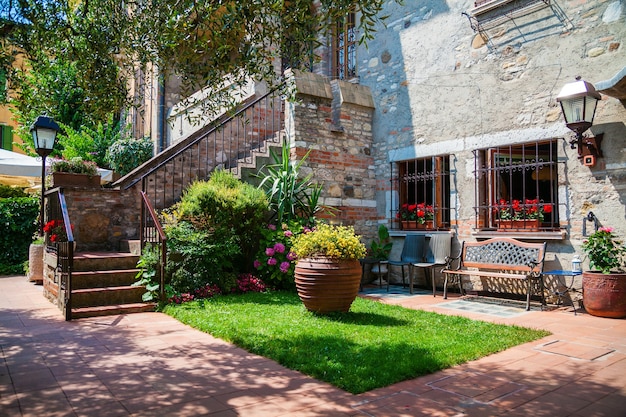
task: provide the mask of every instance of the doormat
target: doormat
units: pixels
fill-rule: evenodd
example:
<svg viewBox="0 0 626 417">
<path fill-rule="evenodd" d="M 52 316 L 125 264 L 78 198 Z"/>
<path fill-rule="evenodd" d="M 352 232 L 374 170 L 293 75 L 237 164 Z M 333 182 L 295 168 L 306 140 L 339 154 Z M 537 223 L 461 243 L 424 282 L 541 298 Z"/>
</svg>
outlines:
<svg viewBox="0 0 626 417">
<path fill-rule="evenodd" d="M 418 289 L 414 288 L 413 294 L 410 293 L 408 287 L 404 287 L 400 285 L 390 285 L 388 292 L 385 284 L 383 287 L 373 286 L 365 286 L 359 291 L 359 295 L 374 298 L 382 298 L 399 299 L 412 297 L 420 295 L 430 294 L 432 297 L 432 291 Z"/>
<path fill-rule="evenodd" d="M 485 299 L 478 297 L 469 298 L 442 303 L 434 305 L 437 307 L 493 316 L 503 318 L 507 318 L 516 317 L 528 313 L 525 308 L 525 303 L 518 303 L 514 301 L 502 300 Z M 531 304 L 531 311 L 541 311 L 541 308 Z"/>
</svg>

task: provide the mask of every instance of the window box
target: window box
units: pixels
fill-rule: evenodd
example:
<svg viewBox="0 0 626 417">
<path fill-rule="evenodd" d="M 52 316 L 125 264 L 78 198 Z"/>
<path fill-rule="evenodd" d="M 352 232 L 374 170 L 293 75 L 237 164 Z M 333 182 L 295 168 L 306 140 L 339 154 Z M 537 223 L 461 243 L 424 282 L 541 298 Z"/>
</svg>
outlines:
<svg viewBox="0 0 626 417">
<path fill-rule="evenodd" d="M 403 221 L 401 222 L 403 231 L 404 230 L 423 230 L 434 229 L 434 221 L 430 220 L 426 220 L 423 224 L 416 221 Z"/>
<path fill-rule="evenodd" d="M 506 232 L 514 230 L 533 231 L 539 231 L 541 224 L 539 219 L 527 219 L 523 220 L 498 220 L 498 231 L 504 231 Z"/>
</svg>

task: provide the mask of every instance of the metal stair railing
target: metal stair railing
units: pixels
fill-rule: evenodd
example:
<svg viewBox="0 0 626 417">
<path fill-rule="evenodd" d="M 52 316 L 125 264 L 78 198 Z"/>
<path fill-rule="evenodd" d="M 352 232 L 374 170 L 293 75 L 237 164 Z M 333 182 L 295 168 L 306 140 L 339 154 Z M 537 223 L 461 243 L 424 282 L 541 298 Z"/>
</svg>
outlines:
<svg viewBox="0 0 626 417">
<path fill-rule="evenodd" d="M 68 213 L 66 201 L 62 188 L 54 188 L 45 193 L 47 205 L 45 212 L 45 222 L 56 221 L 60 222 L 57 227 L 63 227 L 66 235 L 61 237 L 58 233 L 56 237 L 62 240 L 51 241 L 51 234 L 46 234 L 45 247 L 46 245 L 46 251 L 56 253 L 57 259 L 57 264 L 54 274 L 54 282 L 58 284 L 59 288 L 59 296 L 63 295 L 63 301 L 62 305 L 65 318 L 68 321 L 72 319 L 72 274 L 74 262 L 74 240 L 72 226 Z"/>
<path fill-rule="evenodd" d="M 157 248 L 160 255 L 158 270 L 159 276 L 159 296 L 161 301 L 165 301 L 165 274 L 167 258 L 167 238 L 163 230 L 161 223 L 145 192 L 141 191 L 142 201 L 142 209 L 141 216 L 142 222 L 140 230 L 140 240 L 142 244 L 142 252 L 145 245 L 149 244 Z"/>
<path fill-rule="evenodd" d="M 283 101 L 277 90 L 273 90 L 236 111 L 225 115 L 208 128 L 181 141 L 154 158 L 154 162 L 144 165 L 142 172 L 137 174 L 127 188 L 141 180 L 141 190 L 149 196 L 153 208 L 158 211 L 169 207 L 179 200 L 185 188 L 194 181 L 207 179 L 215 169 L 223 169 L 231 171 L 237 176 L 241 176 L 241 165 L 248 165 L 254 158 L 254 153 L 268 148 L 270 142 L 280 142 L 277 133 L 284 129 Z"/>
</svg>

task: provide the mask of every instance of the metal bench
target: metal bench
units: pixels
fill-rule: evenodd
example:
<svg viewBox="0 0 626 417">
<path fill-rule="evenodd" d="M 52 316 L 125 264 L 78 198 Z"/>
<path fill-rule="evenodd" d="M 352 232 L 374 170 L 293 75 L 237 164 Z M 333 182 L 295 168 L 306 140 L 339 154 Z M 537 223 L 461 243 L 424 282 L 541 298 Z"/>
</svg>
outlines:
<svg viewBox="0 0 626 417">
<path fill-rule="evenodd" d="M 523 280 L 527 282 L 526 297 L 526 310 L 530 310 L 531 295 L 536 292 L 540 295 L 542 306 L 545 305 L 543 274 L 543 266 L 546 247 L 546 243 L 528 243 L 509 238 L 493 238 L 484 241 L 476 242 L 463 242 L 460 254 L 456 257 L 447 258 L 446 266 L 442 271 L 445 277 L 444 284 L 444 298 L 447 298 L 447 286 L 449 281 L 458 283 L 461 294 L 463 294 L 462 277 L 468 276 L 491 277 L 489 278 Z M 459 263 L 456 268 L 451 267 L 455 263 Z"/>
</svg>

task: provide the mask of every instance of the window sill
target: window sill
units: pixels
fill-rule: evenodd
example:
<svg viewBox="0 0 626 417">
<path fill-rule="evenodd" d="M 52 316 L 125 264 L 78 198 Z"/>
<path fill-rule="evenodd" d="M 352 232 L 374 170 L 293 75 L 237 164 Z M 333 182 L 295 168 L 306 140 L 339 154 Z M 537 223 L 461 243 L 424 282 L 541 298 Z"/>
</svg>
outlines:
<svg viewBox="0 0 626 417">
<path fill-rule="evenodd" d="M 552 240 L 565 240 L 567 236 L 567 232 L 565 230 L 532 232 L 519 231 L 501 232 L 495 230 L 481 230 L 473 232 L 472 235 L 478 239 L 485 239 L 499 237 L 509 237 L 522 240 L 537 240 L 541 241 Z"/>
<path fill-rule="evenodd" d="M 454 235 L 456 233 L 451 230 L 442 230 L 425 229 L 421 230 L 389 230 L 389 235 L 392 237 L 404 237 L 407 235 L 424 235 L 429 236 L 435 234 L 450 234 Z"/>
</svg>

